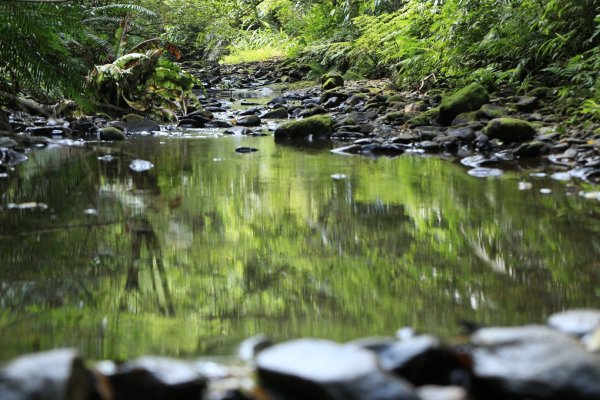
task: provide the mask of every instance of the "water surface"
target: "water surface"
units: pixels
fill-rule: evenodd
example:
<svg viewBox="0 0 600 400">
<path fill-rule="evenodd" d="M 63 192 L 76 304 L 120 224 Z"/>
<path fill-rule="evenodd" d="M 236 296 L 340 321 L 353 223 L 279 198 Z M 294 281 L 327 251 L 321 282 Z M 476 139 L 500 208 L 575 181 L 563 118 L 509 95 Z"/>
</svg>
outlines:
<svg viewBox="0 0 600 400">
<path fill-rule="evenodd" d="M 55 147 L 36 151 L 7 178 L 0 179 L 0 359 L 35 350 L 75 345 L 89 358 L 126 358 L 147 353 L 184 357 L 228 353 L 245 337 L 264 332 L 278 340 L 306 336 L 346 340 L 369 335 L 391 335 L 404 325 L 446 336 L 457 335 L 459 318 L 504 325 L 543 321 L 552 312 L 571 307 L 600 305 L 600 202 L 579 197 L 578 192 L 590 188 L 529 175 L 535 170 L 523 169 L 485 180 L 466 174 L 469 168 L 437 158 L 408 155 L 391 159 L 333 155 L 325 149 L 277 144 L 272 137 L 143 137 L 112 145 L 100 144 L 83 148 Z M 128 166 L 134 158 L 150 161 L 155 167 L 146 172 L 133 172 Z M 234 150 L 241 145 L 260 149 L 253 154 L 237 154 Z M 111 154 L 112 162 L 98 159 Z"/>
</svg>

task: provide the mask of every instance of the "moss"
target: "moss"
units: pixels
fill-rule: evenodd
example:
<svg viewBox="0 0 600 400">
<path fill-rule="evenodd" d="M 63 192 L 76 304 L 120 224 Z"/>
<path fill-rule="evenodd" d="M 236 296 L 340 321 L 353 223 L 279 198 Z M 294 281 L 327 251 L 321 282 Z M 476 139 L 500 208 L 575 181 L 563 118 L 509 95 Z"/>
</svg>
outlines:
<svg viewBox="0 0 600 400">
<path fill-rule="evenodd" d="M 437 119 L 439 115 L 439 107 L 437 107 L 429 110 L 425 111 L 418 115 L 408 120 L 406 123 L 409 127 L 413 127 L 431 125 L 431 121 Z"/>
<path fill-rule="evenodd" d="M 125 140 L 125 136 L 122 131 L 114 127 L 104 127 L 99 130 L 99 137 L 101 140 L 112 141 L 118 141 Z"/>
<path fill-rule="evenodd" d="M 500 106 L 488 104 L 484 104 L 478 111 L 478 116 L 486 118 L 491 119 L 504 117 L 508 115 L 508 110 L 505 108 Z"/>
<path fill-rule="evenodd" d="M 384 118 L 387 122 L 392 122 L 401 121 L 403 122 L 406 117 L 406 114 L 402 111 L 396 111 L 388 113 L 387 113 Z"/>
<path fill-rule="evenodd" d="M 505 117 L 503 118 L 497 118 L 490 121 L 485 129 L 485 134 L 492 139 L 497 139 L 505 143 L 524 142 L 532 139 L 536 135 L 536 130 L 534 126 L 528 122 L 515 118 Z"/>
<path fill-rule="evenodd" d="M 478 116 L 478 112 L 476 111 L 472 111 L 470 112 L 462 113 L 458 115 L 453 119 L 452 124 L 452 125 L 456 125 L 468 123 L 476 121 Z"/>
<path fill-rule="evenodd" d="M 141 123 L 145 121 L 145 118 L 142 116 L 135 114 L 126 114 L 120 119 L 127 122 L 128 123 Z"/>
<path fill-rule="evenodd" d="M 439 116 L 439 122 L 445 125 L 449 125 L 456 116 L 462 113 L 478 110 L 489 101 L 489 96 L 487 90 L 481 85 L 477 83 L 473 83 L 459 90 L 453 94 L 443 99 L 440 105 Z"/>
<path fill-rule="evenodd" d="M 342 76 L 338 74 L 333 73 L 329 73 L 324 75 L 323 75 L 321 79 L 322 87 L 323 90 L 329 90 L 338 87 L 343 87 L 344 85 L 344 80 Z"/>
<path fill-rule="evenodd" d="M 274 133 L 275 137 L 286 137 L 295 138 L 306 137 L 311 135 L 316 136 L 330 136 L 333 131 L 333 120 L 331 116 L 327 115 L 317 115 L 319 116 L 314 116 L 300 120 L 290 121 L 278 127 Z"/>
</svg>

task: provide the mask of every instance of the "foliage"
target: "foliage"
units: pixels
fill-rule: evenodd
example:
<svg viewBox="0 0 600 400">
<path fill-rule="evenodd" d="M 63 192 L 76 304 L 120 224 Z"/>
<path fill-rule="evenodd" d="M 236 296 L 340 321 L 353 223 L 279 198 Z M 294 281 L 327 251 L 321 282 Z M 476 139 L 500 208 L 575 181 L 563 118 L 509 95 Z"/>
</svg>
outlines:
<svg viewBox="0 0 600 400">
<path fill-rule="evenodd" d="M 226 49 L 231 53 L 223 58 L 223 62 L 231 64 L 256 61 L 261 61 L 285 56 L 289 52 L 297 45 L 294 42 L 285 32 L 281 31 L 274 32 L 269 29 L 262 29 L 253 31 L 245 31 L 239 34 L 238 36 Z"/>
<path fill-rule="evenodd" d="M 119 106 L 124 103 L 128 107 L 138 112 L 151 114 L 160 119 L 175 119 L 176 114 L 187 113 L 187 107 L 191 104 L 197 105 L 197 101 L 191 91 L 197 80 L 191 75 L 183 71 L 174 63 L 162 57 L 163 49 L 153 49 L 142 53 L 130 53 L 120 57 L 112 63 L 96 66 L 89 77 L 90 84 L 94 91 L 100 94 L 101 100 L 107 104 Z"/>
<path fill-rule="evenodd" d="M 83 84 L 86 69 L 69 48 L 69 43 L 78 38 L 80 30 L 81 7 L 71 2 L 28 2 L 16 0 L 0 1 L 0 90 L 16 93 L 25 90 L 42 97 L 48 96 L 55 97 L 65 96 L 78 97 Z"/>
</svg>

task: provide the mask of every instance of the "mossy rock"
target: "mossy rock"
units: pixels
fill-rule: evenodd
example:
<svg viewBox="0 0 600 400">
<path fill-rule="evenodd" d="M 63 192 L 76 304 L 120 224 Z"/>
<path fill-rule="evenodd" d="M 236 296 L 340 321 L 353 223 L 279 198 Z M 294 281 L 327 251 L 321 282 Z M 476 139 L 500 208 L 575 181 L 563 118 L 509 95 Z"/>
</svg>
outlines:
<svg viewBox="0 0 600 400">
<path fill-rule="evenodd" d="M 140 123 L 144 121 L 145 119 L 143 116 L 135 114 L 126 114 L 120 119 L 128 123 Z"/>
<path fill-rule="evenodd" d="M 384 117 L 385 121 L 388 122 L 403 122 L 406 118 L 406 114 L 402 111 L 395 111 L 387 113 Z"/>
<path fill-rule="evenodd" d="M 99 136 L 100 140 L 113 141 L 121 141 L 126 139 L 126 137 L 123 133 L 122 131 L 115 127 L 105 127 L 100 129 L 99 130 Z"/>
<path fill-rule="evenodd" d="M 457 125 L 464 124 L 476 121 L 478 117 L 478 112 L 476 111 L 472 111 L 470 112 L 462 113 L 458 115 L 453 119 L 452 124 L 453 125 Z"/>
<path fill-rule="evenodd" d="M 534 126 L 528 122 L 515 118 L 505 117 L 503 118 L 497 118 L 490 121 L 484 131 L 487 136 L 491 139 L 497 139 L 505 143 L 525 142 L 533 139 L 536 134 L 536 130 Z"/>
<path fill-rule="evenodd" d="M 508 115 L 508 110 L 505 108 L 500 106 L 489 104 L 484 104 L 477 113 L 479 117 L 491 119 L 505 117 Z"/>
<path fill-rule="evenodd" d="M 475 111 L 479 109 L 485 104 L 489 102 L 489 96 L 487 91 L 481 84 L 473 83 L 459 90 L 453 94 L 444 98 L 441 103 L 439 109 L 439 122 L 445 125 L 449 125 L 457 115 L 467 112 Z"/>
<path fill-rule="evenodd" d="M 406 100 L 403 96 L 397 95 L 392 95 L 386 100 L 390 103 L 397 102 L 406 102 Z"/>
<path fill-rule="evenodd" d="M 414 127 L 431 125 L 431 121 L 439 118 L 439 107 L 436 107 L 429 110 L 425 111 L 418 115 L 408 120 L 406 123 L 409 127 Z"/>
<path fill-rule="evenodd" d="M 329 90 L 333 89 L 337 87 L 343 87 L 344 85 L 344 80 L 342 76 L 338 74 L 334 73 L 330 73 L 323 75 L 321 79 L 322 87 L 323 90 Z"/>
<path fill-rule="evenodd" d="M 273 136 L 277 137 L 300 138 L 312 135 L 315 136 L 330 136 L 333 131 L 333 120 L 331 116 L 327 115 L 318 115 L 299 120 L 291 121 L 279 126 L 275 131 Z"/>
<path fill-rule="evenodd" d="M 529 91 L 528 95 L 542 99 L 547 97 L 550 94 L 551 90 L 550 88 L 543 86 L 539 87 L 537 87 Z"/>
</svg>

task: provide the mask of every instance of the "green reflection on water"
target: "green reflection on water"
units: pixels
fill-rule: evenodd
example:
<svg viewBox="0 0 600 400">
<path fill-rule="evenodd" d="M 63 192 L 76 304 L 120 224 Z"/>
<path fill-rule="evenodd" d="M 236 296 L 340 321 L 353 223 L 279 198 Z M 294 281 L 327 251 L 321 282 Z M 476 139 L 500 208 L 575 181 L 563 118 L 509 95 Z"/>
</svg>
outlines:
<svg viewBox="0 0 600 400">
<path fill-rule="evenodd" d="M 512 324 L 543 321 L 548 314 L 566 307 L 599 306 L 599 204 L 566 194 L 563 184 L 529 177 L 527 171 L 510 173 L 499 179 L 481 180 L 467 175 L 463 167 L 440 159 L 405 156 L 396 159 L 335 156 L 322 151 L 273 143 L 273 137 L 192 139 L 139 138 L 112 147 L 48 149 L 36 152 L 10 179 L 1 180 L 0 251 L 0 359 L 33 350 L 76 345 L 90 358 L 126 358 L 148 352 L 179 356 L 228 353 L 244 337 L 263 332 L 277 339 L 311 336 L 345 340 L 368 335 L 388 335 L 406 324 L 444 336 L 457 334 L 457 318 L 473 319 L 485 324 Z M 127 169 L 133 158 L 149 159 L 156 167 L 142 174 Z M 9 203 L 44 202 L 49 209 L 10 210 Z M 535 185 L 532 191 L 518 191 L 517 182 L 526 178 Z M 237 146 L 259 147 L 257 154 L 235 154 Z M 539 194 L 541 186 L 555 189 L 552 195 Z M 113 154 L 112 162 L 99 161 L 98 156 Z M 346 179 L 334 180 L 332 174 L 345 174 Z M 85 209 L 97 209 L 97 216 L 84 213 Z"/>
</svg>

